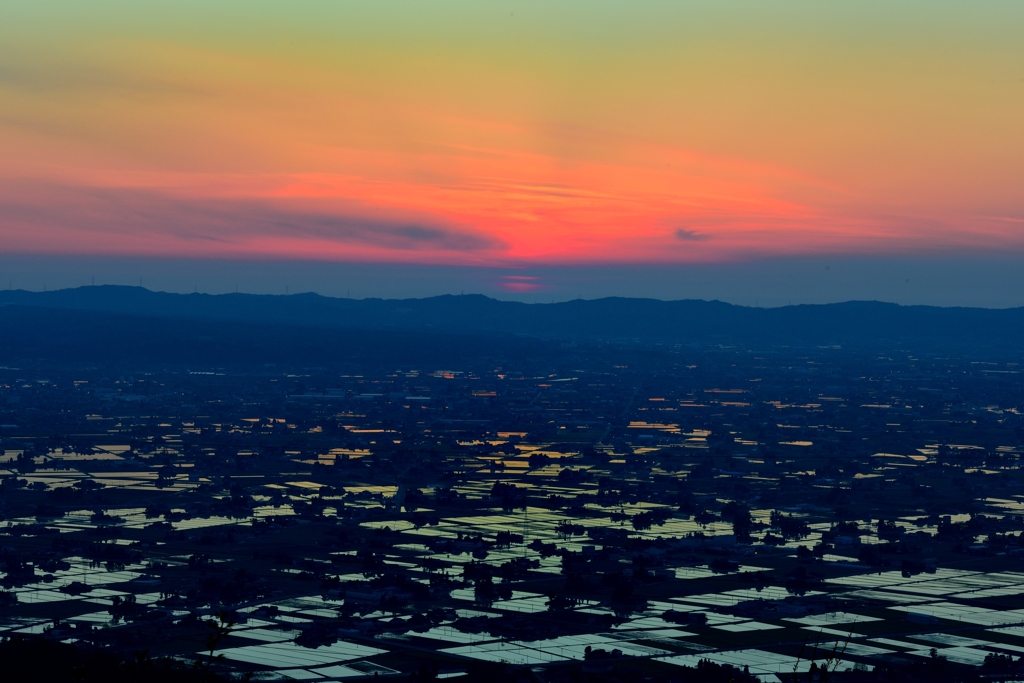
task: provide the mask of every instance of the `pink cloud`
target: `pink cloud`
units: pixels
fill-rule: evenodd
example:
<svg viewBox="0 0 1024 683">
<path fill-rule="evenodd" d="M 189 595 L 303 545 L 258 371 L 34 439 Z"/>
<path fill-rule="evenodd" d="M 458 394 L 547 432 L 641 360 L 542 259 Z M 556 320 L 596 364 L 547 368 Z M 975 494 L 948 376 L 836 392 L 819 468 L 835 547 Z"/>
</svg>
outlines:
<svg viewBox="0 0 1024 683">
<path fill-rule="evenodd" d="M 499 288 L 507 292 L 520 293 L 529 293 L 544 289 L 539 277 L 534 276 L 518 275 L 502 275 L 498 284 Z"/>
</svg>

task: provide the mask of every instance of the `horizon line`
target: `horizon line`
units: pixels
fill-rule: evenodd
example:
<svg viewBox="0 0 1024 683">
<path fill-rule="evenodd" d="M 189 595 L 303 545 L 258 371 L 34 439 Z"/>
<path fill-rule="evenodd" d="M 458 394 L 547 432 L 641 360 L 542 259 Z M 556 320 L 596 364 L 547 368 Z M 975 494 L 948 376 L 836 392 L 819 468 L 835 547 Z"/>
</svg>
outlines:
<svg viewBox="0 0 1024 683">
<path fill-rule="evenodd" d="M 800 303 L 770 306 L 740 304 L 718 299 L 690 298 L 669 299 L 654 297 L 608 296 L 589 298 L 582 297 L 557 301 L 523 301 L 515 299 L 502 299 L 480 292 L 446 293 L 421 297 L 345 297 L 323 294 L 312 290 L 296 292 L 274 293 L 259 293 L 247 291 L 223 292 L 178 292 L 149 288 L 142 285 L 133 285 L 102 283 L 50 289 L 34 290 L 18 288 L 0 289 L 0 297 L 13 293 L 32 295 L 45 295 L 82 290 L 97 289 L 136 290 L 152 294 L 187 297 L 191 296 L 222 297 L 236 296 L 285 298 L 313 296 L 329 300 L 366 302 L 371 301 L 391 302 L 412 301 L 426 301 L 434 299 L 479 297 L 498 303 L 531 306 L 551 306 L 575 303 L 587 303 L 614 300 L 638 302 L 676 303 L 691 302 L 723 305 L 736 308 L 760 310 L 776 310 L 805 307 L 816 308 L 854 304 L 872 304 L 902 308 L 925 308 L 947 310 L 967 310 L 1004 311 L 1022 310 L 1024 306 L 993 307 L 975 306 L 945 306 L 929 304 L 906 304 L 878 299 L 848 299 L 823 303 Z M 10 306 L 15 304 L 0 302 L 0 306 Z"/>
</svg>

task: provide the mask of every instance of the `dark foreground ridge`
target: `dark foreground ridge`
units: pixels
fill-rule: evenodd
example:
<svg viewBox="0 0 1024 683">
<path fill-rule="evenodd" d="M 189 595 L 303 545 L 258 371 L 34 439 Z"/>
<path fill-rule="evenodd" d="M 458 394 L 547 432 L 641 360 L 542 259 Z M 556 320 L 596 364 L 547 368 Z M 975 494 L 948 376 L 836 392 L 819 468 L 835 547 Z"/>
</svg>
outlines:
<svg viewBox="0 0 1024 683">
<path fill-rule="evenodd" d="M 141 683 L 225 683 L 229 679 L 210 671 L 200 663 L 188 663 L 168 657 L 152 657 L 146 650 L 137 650 L 130 657 L 107 650 L 22 636 L 0 640 L 0 656 L 4 669 L 4 680 L 10 683 Z"/>
<path fill-rule="evenodd" d="M 8 306 L 100 312 L 162 318 L 182 318 L 338 329 L 424 331 L 483 334 L 516 334 L 547 338 L 660 341 L 720 344 L 867 345 L 900 342 L 979 347 L 1014 347 L 1024 334 L 1024 309 L 947 308 L 858 301 L 821 305 L 801 305 L 767 309 L 738 306 L 718 301 L 610 298 L 546 304 L 531 304 L 495 300 L 482 295 L 450 296 L 398 300 L 329 298 L 312 293 L 287 296 L 239 294 L 178 294 L 150 291 L 141 287 L 99 286 L 44 292 L 0 291 L 0 307 Z"/>
</svg>

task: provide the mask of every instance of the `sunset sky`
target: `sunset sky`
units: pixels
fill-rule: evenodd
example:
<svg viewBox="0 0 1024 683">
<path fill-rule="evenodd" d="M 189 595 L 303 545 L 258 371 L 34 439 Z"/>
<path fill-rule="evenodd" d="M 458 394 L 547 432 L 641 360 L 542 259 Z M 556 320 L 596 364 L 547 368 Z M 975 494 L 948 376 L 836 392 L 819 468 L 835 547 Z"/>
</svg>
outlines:
<svg viewBox="0 0 1024 683">
<path fill-rule="evenodd" d="M 661 2 L 184 2 L 13 2 L 6 3 L 0 28 L 0 252 L 5 255 L 384 263 L 504 269 L 500 288 L 515 294 L 543 286 L 529 268 L 739 263 L 782 258 L 943 258 L 1024 252 L 1024 2 Z"/>
</svg>

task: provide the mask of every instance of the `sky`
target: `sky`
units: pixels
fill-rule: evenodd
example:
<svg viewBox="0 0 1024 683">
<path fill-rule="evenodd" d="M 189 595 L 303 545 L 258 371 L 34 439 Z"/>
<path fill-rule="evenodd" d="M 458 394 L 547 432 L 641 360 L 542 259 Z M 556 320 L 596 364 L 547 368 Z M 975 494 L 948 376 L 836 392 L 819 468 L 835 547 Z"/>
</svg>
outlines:
<svg viewBox="0 0 1024 683">
<path fill-rule="evenodd" d="M 947 304 L 1011 305 L 1015 270 L 1024 264 L 1024 2 L 889 1 L 848 3 L 722 1 L 450 2 L 65 2 L 12 0 L 0 25 L 0 278 L 37 287 L 40 280 L 133 279 L 129 271 L 161 272 L 167 289 L 228 288 L 232 279 L 254 291 L 320 277 L 318 288 L 339 291 L 343 272 L 357 272 L 364 295 L 453 292 L 457 286 L 513 297 L 641 295 L 669 298 L 695 292 L 756 301 L 874 298 Z M 849 275 L 822 283 L 833 263 Z"/>
</svg>

